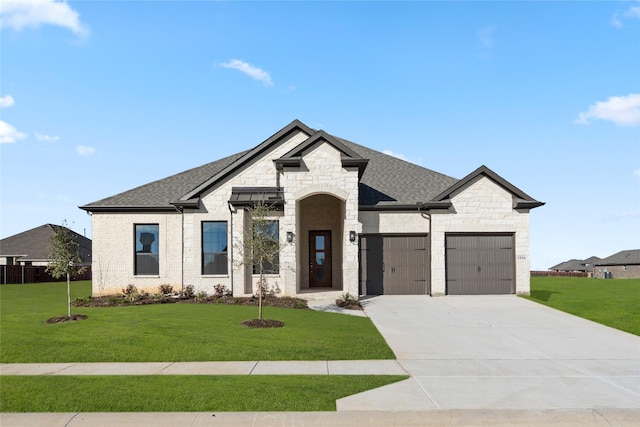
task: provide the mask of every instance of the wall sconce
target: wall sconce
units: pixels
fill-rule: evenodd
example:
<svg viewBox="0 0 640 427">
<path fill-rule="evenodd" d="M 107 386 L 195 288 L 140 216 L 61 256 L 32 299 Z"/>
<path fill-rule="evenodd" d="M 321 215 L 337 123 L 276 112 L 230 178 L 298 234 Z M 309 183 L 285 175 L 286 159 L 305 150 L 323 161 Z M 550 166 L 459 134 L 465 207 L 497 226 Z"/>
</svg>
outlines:
<svg viewBox="0 0 640 427">
<path fill-rule="evenodd" d="M 354 243 L 356 241 L 356 237 L 357 235 L 356 231 L 350 231 L 349 234 L 349 238 L 350 242 Z"/>
<path fill-rule="evenodd" d="M 286 239 L 287 243 L 292 243 L 293 241 L 293 232 L 288 231 L 287 233 L 286 231 Z"/>
</svg>

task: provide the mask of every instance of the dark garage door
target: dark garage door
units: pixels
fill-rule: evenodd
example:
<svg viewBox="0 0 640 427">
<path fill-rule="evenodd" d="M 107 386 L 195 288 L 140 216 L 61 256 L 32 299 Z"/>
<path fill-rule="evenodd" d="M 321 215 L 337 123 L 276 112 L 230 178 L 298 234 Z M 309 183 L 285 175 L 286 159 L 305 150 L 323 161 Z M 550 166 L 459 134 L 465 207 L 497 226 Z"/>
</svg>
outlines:
<svg viewBox="0 0 640 427">
<path fill-rule="evenodd" d="M 512 234 L 494 234 L 490 235 L 482 234 L 448 234 L 446 238 L 446 278 L 447 294 L 452 295 L 515 294 L 515 276 L 514 239 Z"/>
<path fill-rule="evenodd" d="M 407 295 L 418 294 L 423 295 L 428 293 L 427 273 L 428 259 L 429 261 L 427 235 L 362 235 L 360 242 L 360 273 L 361 287 L 360 292 L 367 295 Z"/>
</svg>

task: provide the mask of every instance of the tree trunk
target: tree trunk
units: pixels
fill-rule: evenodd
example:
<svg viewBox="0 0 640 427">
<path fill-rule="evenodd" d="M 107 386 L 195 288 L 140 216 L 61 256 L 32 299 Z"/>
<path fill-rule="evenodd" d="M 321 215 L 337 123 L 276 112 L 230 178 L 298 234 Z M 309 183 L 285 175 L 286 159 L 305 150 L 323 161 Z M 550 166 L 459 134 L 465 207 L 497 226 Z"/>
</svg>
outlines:
<svg viewBox="0 0 640 427">
<path fill-rule="evenodd" d="M 262 320 L 262 297 L 263 275 L 263 271 L 262 262 L 260 265 L 260 275 L 258 292 L 259 294 L 259 320 Z"/>
<path fill-rule="evenodd" d="M 67 283 L 68 309 L 68 317 L 72 316 L 71 315 L 71 310 L 70 291 L 70 276 L 68 272 L 67 271 L 66 277 L 67 275 Z"/>
</svg>

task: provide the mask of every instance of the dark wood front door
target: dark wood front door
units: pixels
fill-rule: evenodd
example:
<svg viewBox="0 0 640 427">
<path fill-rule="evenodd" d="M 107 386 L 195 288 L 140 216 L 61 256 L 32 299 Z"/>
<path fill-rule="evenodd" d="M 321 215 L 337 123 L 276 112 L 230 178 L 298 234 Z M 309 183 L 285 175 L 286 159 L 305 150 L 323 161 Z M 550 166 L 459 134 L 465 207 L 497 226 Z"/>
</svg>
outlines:
<svg viewBox="0 0 640 427">
<path fill-rule="evenodd" d="M 309 239 L 310 257 L 310 287 L 332 287 L 331 254 L 331 231 L 310 231 Z"/>
</svg>

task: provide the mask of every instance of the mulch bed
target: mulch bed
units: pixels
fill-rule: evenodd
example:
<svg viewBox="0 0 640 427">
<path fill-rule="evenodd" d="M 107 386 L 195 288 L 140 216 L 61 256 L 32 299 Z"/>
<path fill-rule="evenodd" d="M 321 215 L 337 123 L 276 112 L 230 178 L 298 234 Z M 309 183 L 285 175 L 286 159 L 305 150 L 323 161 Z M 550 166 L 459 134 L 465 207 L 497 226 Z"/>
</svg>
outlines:
<svg viewBox="0 0 640 427">
<path fill-rule="evenodd" d="M 363 309 L 359 301 L 350 300 L 346 301 L 339 299 L 335 301 L 337 306 L 345 309 L 354 310 L 358 310 L 362 311 Z"/>
<path fill-rule="evenodd" d="M 278 320 L 266 319 L 252 319 L 250 320 L 246 320 L 240 323 L 244 326 L 250 328 L 277 328 L 284 327 L 284 322 Z"/>
<path fill-rule="evenodd" d="M 49 318 L 46 322 L 50 324 L 73 321 L 84 320 L 88 318 L 88 316 L 87 315 L 79 314 L 73 314 L 75 315 L 67 316 L 62 316 Z"/>
<path fill-rule="evenodd" d="M 226 304 L 233 305 L 258 306 L 258 299 L 253 297 L 227 297 L 211 296 L 204 298 L 191 298 L 168 296 L 158 298 L 152 295 L 143 295 L 133 300 L 128 299 L 120 295 L 105 295 L 76 300 L 71 304 L 75 307 L 104 307 L 125 306 L 155 304 L 180 303 L 209 304 Z M 309 309 L 306 300 L 298 298 L 288 297 L 266 296 L 263 300 L 263 305 L 271 307 L 303 309 Z"/>
</svg>

